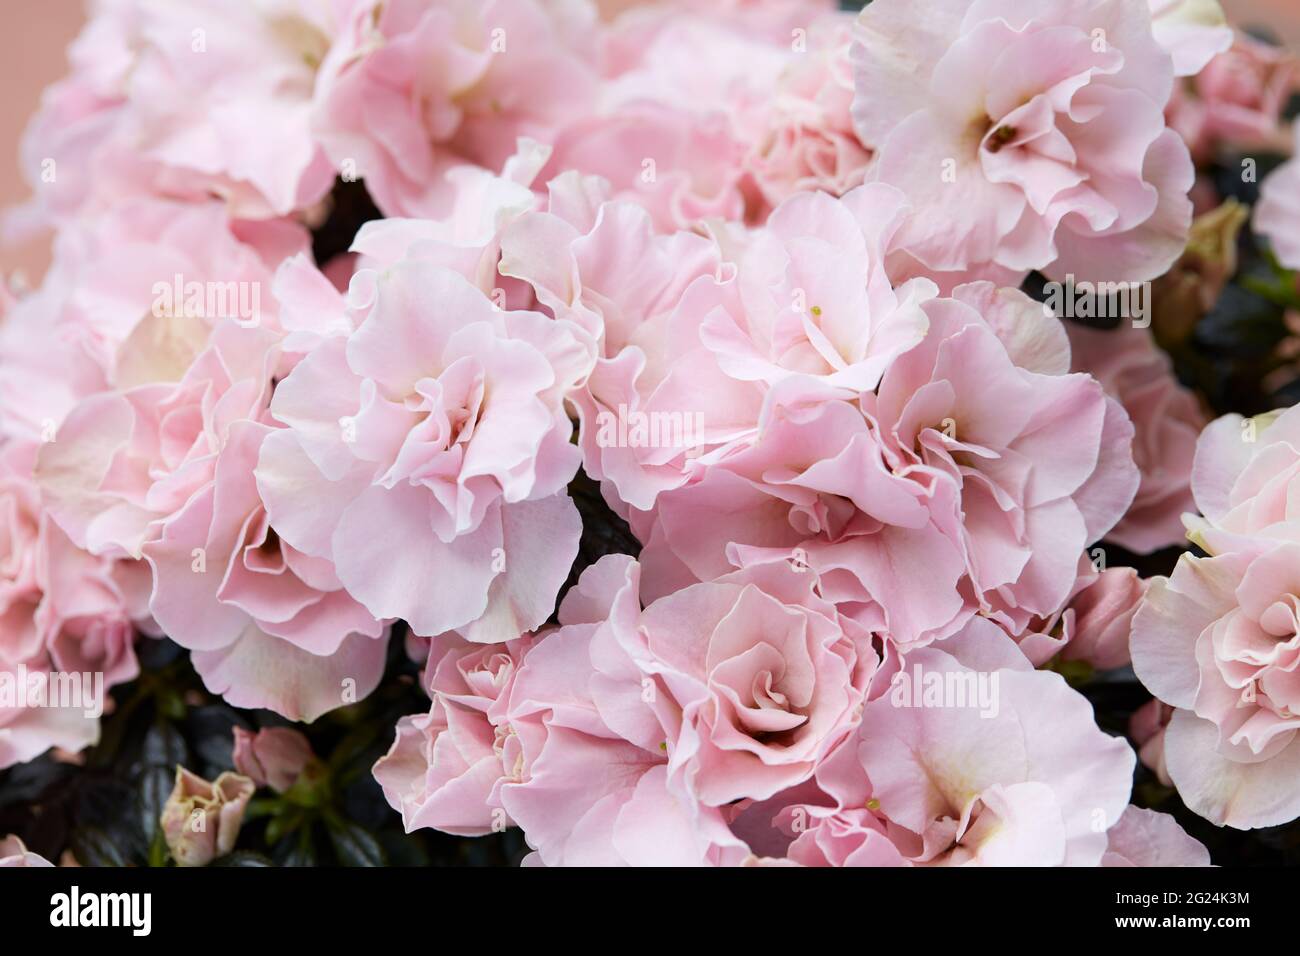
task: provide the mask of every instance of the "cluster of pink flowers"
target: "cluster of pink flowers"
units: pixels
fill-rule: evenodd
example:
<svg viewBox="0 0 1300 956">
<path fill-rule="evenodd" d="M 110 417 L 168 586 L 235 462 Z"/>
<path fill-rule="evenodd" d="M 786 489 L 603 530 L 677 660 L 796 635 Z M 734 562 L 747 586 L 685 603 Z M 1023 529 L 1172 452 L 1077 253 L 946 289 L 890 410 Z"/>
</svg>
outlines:
<svg viewBox="0 0 1300 956">
<path fill-rule="evenodd" d="M 1145 328 L 1074 329 L 1018 288 L 1033 270 L 1055 280 L 1147 282 L 1183 254 L 1192 217 L 1193 157 L 1217 136 L 1268 135 L 1287 75 L 1198 1 L 877 0 L 856 15 L 821 0 L 258 0 L 101 0 L 23 143 L 36 197 L 5 221 L 10 232 L 55 229 L 54 262 L 39 289 L 4 297 L 0 361 L 0 672 L 102 671 L 109 686 L 135 677 L 134 636 L 167 636 L 185 648 L 207 688 L 232 704 L 308 722 L 377 688 L 395 626 L 415 636 L 430 710 L 403 718 L 374 775 L 406 825 L 472 836 L 520 826 L 537 864 L 887 865 L 1207 865 L 1208 853 L 1168 816 L 1129 806 L 1136 752 L 1097 727 L 1089 702 L 1057 672 L 1065 661 L 1109 670 L 1130 664 L 1173 713 L 1157 744 L 1190 808 L 1223 824 L 1260 826 L 1300 815 L 1299 524 L 1289 490 L 1300 467 L 1300 419 L 1284 414 L 1244 445 L 1236 421 L 1206 421 Z M 243 810 L 253 781 L 287 789 L 312 754 L 293 738 L 240 739 L 228 784 L 178 778 L 184 800 Z M 94 720 L 30 703 L 0 704 L 0 767 L 96 740 Z M 584 523 L 568 488 L 581 468 L 642 545 L 638 555 L 605 555 L 571 581 Z M 1200 509 L 1197 539 L 1209 552 L 1153 585 L 1098 559 L 1102 539 L 1144 554 L 1183 540 L 1182 513 Z M 311 233 L 332 217 L 334 182 L 362 183 L 382 216 L 361 226 L 345 255 L 317 262 Z M 1300 187 L 1290 166 L 1269 183 L 1258 215 L 1284 262 L 1300 266 Z M 205 858 L 233 841 L 239 820 L 187 854 Z"/>
</svg>

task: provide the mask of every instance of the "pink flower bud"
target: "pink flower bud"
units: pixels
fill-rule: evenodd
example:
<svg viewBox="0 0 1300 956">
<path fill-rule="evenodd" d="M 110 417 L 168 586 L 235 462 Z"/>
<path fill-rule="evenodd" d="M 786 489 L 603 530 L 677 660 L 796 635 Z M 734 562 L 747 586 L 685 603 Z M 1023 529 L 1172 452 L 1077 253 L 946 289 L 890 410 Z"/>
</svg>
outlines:
<svg viewBox="0 0 1300 956">
<path fill-rule="evenodd" d="M 280 727 L 261 729 L 255 735 L 237 726 L 234 730 L 234 764 L 237 772 L 250 778 L 258 787 L 269 786 L 278 793 L 283 793 L 292 786 L 305 766 L 314 756 L 310 743 L 303 734 L 290 728 Z"/>
<path fill-rule="evenodd" d="M 227 772 L 222 774 L 213 782 L 209 782 L 178 765 L 175 786 L 161 814 L 160 821 L 167 844 L 173 857 L 180 866 L 205 866 L 215 858 L 229 853 L 234 848 L 247 804 L 255 789 L 254 782 L 244 775 Z"/>
</svg>

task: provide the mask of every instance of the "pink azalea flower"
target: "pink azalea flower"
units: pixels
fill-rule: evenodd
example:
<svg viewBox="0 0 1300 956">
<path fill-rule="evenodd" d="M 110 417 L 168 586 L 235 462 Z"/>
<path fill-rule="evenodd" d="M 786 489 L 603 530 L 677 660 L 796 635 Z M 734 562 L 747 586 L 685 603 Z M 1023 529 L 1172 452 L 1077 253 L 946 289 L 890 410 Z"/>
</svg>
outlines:
<svg viewBox="0 0 1300 956">
<path fill-rule="evenodd" d="M 1108 847 L 1100 865 L 1110 867 L 1205 867 L 1211 865 L 1208 851 L 1199 841 L 1187 834 L 1172 816 L 1134 806 L 1127 807 L 1118 822 L 1108 832 Z"/>
<path fill-rule="evenodd" d="M 1183 77 L 1198 74 L 1214 56 L 1227 50 L 1233 43 L 1233 30 L 1228 26 L 1219 0 L 1148 0 L 1151 12 L 1153 33 L 1158 43 L 1171 55 L 1176 76 Z"/>
<path fill-rule="evenodd" d="M 1247 420 L 1236 414 L 1223 416 L 1207 426 L 1198 440 L 1192 471 L 1192 486 L 1197 510 L 1203 518 L 1188 517 L 1189 538 L 1214 555 L 1249 546 L 1257 538 L 1288 540 L 1290 528 L 1299 516 L 1291 500 L 1290 491 L 1300 473 L 1300 410 L 1286 408 Z"/>
<path fill-rule="evenodd" d="M 31 476 L 37 446 L 10 440 L 0 446 L 0 681 L 7 685 L 9 699 L 0 704 L 0 768 L 32 759 L 53 746 L 74 752 L 96 742 L 107 689 L 134 678 L 139 670 L 134 650 L 137 624 L 152 631 L 146 607 L 147 585 L 139 575 L 138 563 L 98 558 L 78 549 L 41 508 L 39 491 Z M 70 700 L 29 697 L 32 680 L 53 691 L 49 681 L 54 674 L 78 680 L 80 706 Z"/>
<path fill-rule="evenodd" d="M 517 674 L 536 639 L 530 634 L 504 644 L 473 644 L 451 634 L 435 638 L 425 672 L 425 685 L 433 701 L 429 713 L 400 718 L 391 751 L 375 765 L 374 773 L 392 807 L 401 813 L 407 832 L 427 826 L 458 835 L 479 835 L 500 831 L 513 824 L 501 806 L 499 790 L 502 784 L 516 778 L 521 754 L 506 711 Z"/>
<path fill-rule="evenodd" d="M 513 221 L 528 212 L 545 206 L 545 198 L 531 188 L 553 150 L 529 139 L 521 139 L 499 175 L 468 163 L 448 168 L 444 181 L 449 191 L 450 204 L 445 215 L 435 220 L 390 218 L 369 221 L 360 228 L 351 246 L 355 271 L 364 268 L 385 270 L 410 255 L 452 269 L 487 295 L 498 308 L 529 309 L 536 302 L 528 285 L 498 271 L 503 235 Z M 290 307 L 304 307 L 304 323 L 312 324 L 312 303 L 296 303 L 290 294 Z M 332 307 L 333 314 L 344 310 Z"/>
<path fill-rule="evenodd" d="M 741 220 L 746 215 L 745 161 L 749 140 L 744 129 L 745 117 L 772 99 L 781 70 L 794 61 L 789 34 L 775 41 L 763 32 L 744 28 L 752 13 L 740 6 L 731 17 L 722 12 L 684 11 L 680 3 L 638 10 L 617 21 L 602 38 L 608 73 L 589 112 L 565 124 L 555 141 L 556 151 L 542 177 L 546 181 L 569 169 L 601 176 L 612 185 L 614 198 L 644 205 L 660 230 L 686 229 L 706 218 Z"/>
<path fill-rule="evenodd" d="M 808 376 L 830 388 L 862 393 L 875 389 L 891 363 L 921 341 L 929 324 L 922 306 L 935 295 L 935 285 L 923 279 L 892 286 L 886 270 L 886 256 L 898 230 L 905 227 L 909 210 L 900 192 L 875 183 L 853 190 L 838 201 L 822 192 L 799 193 L 778 206 L 763 227 L 733 245 L 726 253 L 736 264 L 735 297 L 703 319 L 698 336 L 725 374 L 738 381 L 755 381 L 770 387 L 797 376 Z"/>
<path fill-rule="evenodd" d="M 1227 415 L 1208 426 L 1198 444 L 1192 484 L 1201 517 L 1188 517 L 1191 536 L 1210 556 L 1184 555 L 1169 579 L 1155 579 L 1134 622 L 1132 652 L 1135 671 L 1144 684 L 1173 711 L 1164 735 L 1163 756 L 1168 774 L 1189 807 L 1217 824 L 1246 829 L 1283 823 L 1300 815 L 1300 789 L 1294 785 L 1300 752 L 1295 714 L 1300 705 L 1291 677 L 1300 630 L 1291 610 L 1300 587 L 1292 578 L 1300 548 L 1289 492 L 1300 468 L 1300 413 L 1293 409 L 1249 420 Z"/>
<path fill-rule="evenodd" d="M 151 313 L 137 327 L 116 328 L 108 320 L 131 317 L 130 303 L 140 301 L 135 287 L 123 282 L 122 304 L 102 322 L 79 316 L 73 328 L 108 330 L 88 340 L 117 346 L 121 359 L 111 370 L 120 388 L 91 395 L 73 410 L 56 441 L 44 450 L 42 473 L 52 511 L 74 537 L 95 552 L 147 557 L 155 575 L 152 611 L 170 636 L 193 651 L 194 664 L 210 689 L 240 706 L 267 707 L 293 719 L 308 719 L 370 693 L 382 673 L 386 641 L 385 625 L 345 588 L 329 552 L 297 547 L 291 510 L 284 535 L 271 519 L 254 475 L 264 442 L 276 429 L 268 410 L 274 381 L 282 405 L 291 403 L 306 375 L 284 379 L 302 354 L 318 350 L 337 355 L 347 348 L 369 310 L 350 312 L 346 298 L 299 253 L 286 260 L 272 282 L 259 256 L 231 241 L 242 253 L 258 290 L 267 285 L 266 316 L 248 322 L 185 314 L 177 304 Z M 503 552 L 505 529 L 518 549 L 530 545 L 519 516 L 528 511 L 539 529 L 574 527 L 573 507 L 555 495 L 576 456 L 561 440 L 569 422 L 556 416 L 565 385 L 554 385 L 550 357 L 523 342 L 535 335 L 539 348 L 551 323 L 518 317 L 498 319 L 492 302 L 482 295 L 480 309 L 494 323 L 523 325 L 515 362 L 556 407 L 526 410 L 546 446 L 540 453 L 540 478 L 523 472 L 506 423 L 519 411 L 495 385 L 486 434 L 496 431 L 510 496 L 537 480 L 549 482 L 551 503 L 514 502 L 505 518 L 485 500 L 486 441 L 477 442 L 457 520 L 471 527 L 491 511 L 477 541 L 485 545 L 494 521 Z M 386 268 L 403 257 L 395 249 L 416 248 L 431 271 L 442 261 L 490 284 L 479 263 L 491 262 L 494 217 L 469 210 L 429 230 L 414 222 L 395 221 L 363 232 L 356 245 L 365 262 Z M 466 207 L 485 202 L 501 216 L 513 201 L 531 207 L 533 192 L 512 180 L 480 176 L 466 168 L 462 185 Z M 528 592 L 519 571 L 496 582 L 497 608 L 526 607 L 533 625 L 551 611 L 545 597 Z M 480 343 L 468 332 L 459 344 L 470 353 L 448 382 L 473 401 L 483 387 L 467 367 Z M 577 375 L 588 349 L 567 339 L 553 358 Z M 484 591 L 502 567 L 489 548 L 481 571 Z M 275 490 L 282 494 L 293 475 L 262 476 Z M 520 157 L 518 178 L 529 181 L 528 158 Z M 390 423 L 411 414 L 389 404 Z M 556 589 L 568 570 L 556 560 Z M 501 370 L 511 366 L 506 349 L 496 360 Z M 295 244 L 281 243 L 279 256 L 295 252 Z M 157 255 L 136 270 L 157 269 Z M 490 632 L 493 622 L 480 620 L 477 632 Z M 455 621 L 469 626 L 479 613 Z M 93 283 L 79 275 L 77 289 Z M 458 411 L 447 410 L 459 430 Z"/>
<path fill-rule="evenodd" d="M 748 854 L 743 842 L 727 828 L 727 805 L 740 798 L 761 799 L 808 780 L 827 752 L 850 731 L 877 660 L 868 642 L 841 629 L 832 606 L 815 595 L 814 576 L 775 566 L 737 574 L 674 594 L 638 611 L 635 566 L 626 558 L 607 557 L 590 569 L 561 609 L 562 629 L 541 639 L 514 683 L 509 715 L 522 755 L 520 780 L 501 787 L 501 801 L 546 864 L 740 863 Z"/>
<path fill-rule="evenodd" d="M 658 490 L 680 482 L 685 466 L 687 434 L 665 436 L 653 446 L 600 439 L 601 412 L 613 411 L 616 422 L 652 413 L 677 414 L 681 423 L 698 407 L 693 387 L 676 385 L 691 374 L 700 379 L 699 366 L 710 364 L 702 346 L 693 343 L 688 332 L 676 338 L 691 357 L 664 355 L 664 339 L 677 314 L 698 303 L 681 321 L 685 325 L 716 302 L 713 278 L 721 267 L 720 253 L 711 241 L 691 233 L 657 234 L 648 212 L 635 204 L 602 202 L 607 194 L 596 182 L 570 174 L 550 184 L 549 211 L 525 216 L 507 228 L 502 238 L 501 272 L 527 282 L 535 291 L 538 303 L 558 318 L 579 324 L 599 345 L 599 355 L 584 389 L 572 396 L 583 423 L 580 435 L 588 475 L 613 482 L 621 498 L 648 508 Z M 738 383 L 717 399 L 712 417 L 721 420 L 717 426 L 705 421 L 706 440 L 721 444 L 749 426 L 760 398 L 753 386 Z"/>
<path fill-rule="evenodd" d="M 842 630 L 832 606 L 816 596 L 814 576 L 772 566 L 697 586 L 640 609 L 637 566 L 626 556 L 607 556 L 586 571 L 560 609 L 561 628 L 490 649 L 436 639 L 427 682 L 435 703 L 428 716 L 404 719 L 393 749 L 375 770 L 393 805 L 401 808 L 408 828 L 431 825 L 454 832 L 479 833 L 518 823 L 544 864 L 741 863 L 750 852 L 728 828 L 728 803 L 769 796 L 807 781 L 824 755 L 849 733 L 877 661 L 868 641 Z"/>
<path fill-rule="evenodd" d="M 46 303 L 60 339 L 77 346 L 100 366 L 109 385 L 124 389 L 138 384 L 178 380 L 206 344 L 212 328 L 226 318 L 274 329 L 278 327 L 271 287 L 274 270 L 284 258 L 305 251 L 309 237 L 302 227 L 287 220 L 232 223 L 220 202 L 185 203 L 150 197 L 125 200 L 100 216 L 82 218 L 59 232 L 51 268 L 37 296 Z"/>
<path fill-rule="evenodd" d="M 745 197 L 743 191 L 745 145 L 736 136 L 727 117 L 719 113 L 697 113 L 655 102 L 634 102 L 611 114 L 591 116 L 567 125 L 556 137 L 555 153 L 542 175 L 545 180 L 572 168 L 604 178 L 615 188 L 615 198 L 640 204 L 652 214 L 657 229 L 685 229 L 704 219 L 738 220 L 745 216 Z"/>
<path fill-rule="evenodd" d="M 95 554 L 140 558 L 144 544 L 159 537 L 162 524 L 177 513 L 197 491 L 212 481 L 216 460 L 234 423 L 261 417 L 280 358 L 275 334 L 266 328 L 242 327 L 230 318 L 215 327 L 210 341 L 175 379 L 146 377 L 146 382 L 123 390 L 101 391 L 82 400 L 60 425 L 56 438 L 41 447 L 36 470 L 49 512 L 75 542 Z M 154 352 L 171 359 L 165 338 Z"/>
<path fill-rule="evenodd" d="M 789 4 L 666 4 L 635 8 L 615 20 L 601 35 L 605 78 L 592 113 L 567 124 L 555 139 L 556 151 L 542 179 L 573 169 L 609 180 L 616 199 L 643 204 L 661 230 L 688 228 L 713 217 L 762 223 L 770 210 L 798 191 L 820 188 L 839 196 L 863 182 L 871 156 L 854 134 L 850 109 L 854 88 L 848 58 L 851 18 L 821 2 Z"/>
<path fill-rule="evenodd" d="M 1268 239 L 1274 254 L 1282 265 L 1291 269 L 1300 269 L 1300 124 L 1294 132 L 1298 155 L 1272 172 L 1264 181 L 1254 215 L 1254 227 Z"/>
<path fill-rule="evenodd" d="M 1291 611 L 1300 589 L 1292 580 L 1300 555 L 1300 543 L 1261 540 L 1252 548 L 1205 558 L 1184 555 L 1170 579 L 1154 579 L 1134 623 L 1131 647 L 1135 672 L 1151 692 L 1175 709 L 1163 739 L 1166 769 L 1186 806 L 1218 825 L 1246 829 L 1282 824 L 1300 815 L 1300 748 L 1295 713 L 1300 707 L 1292 678 L 1300 630 Z"/>
<path fill-rule="evenodd" d="M 50 89 L 23 142 L 23 166 L 36 194 L 24 218 L 28 227 L 37 221 L 66 223 L 75 213 L 111 209 L 125 196 L 168 195 L 196 201 L 220 196 L 233 216 L 263 219 L 305 210 L 326 196 L 335 176 L 311 131 L 311 112 L 316 73 L 340 26 L 333 15 L 340 5 L 274 0 L 232 5 L 216 0 L 181 0 L 165 3 L 102 0 L 92 5 L 90 20 L 70 51 L 73 73 Z"/>
<path fill-rule="evenodd" d="M 1173 84 L 1173 62 L 1153 37 L 1150 13 L 1141 0 L 1041 5 L 1014 0 L 943 0 L 922 10 L 907 0 L 875 0 L 859 16 L 855 37 L 856 95 L 853 114 L 860 142 L 877 153 L 873 176 L 904 191 L 915 210 L 900 238 L 902 248 L 933 270 L 958 271 L 989 265 L 1022 273 L 1036 268 L 1057 279 L 1069 274 L 1088 280 L 1148 280 L 1165 272 L 1183 251 L 1191 219 L 1192 165 L 1180 137 L 1165 126 L 1163 111 Z"/>
<path fill-rule="evenodd" d="M 503 235 L 502 271 L 531 283 L 542 306 L 585 327 L 598 340 L 601 353 L 585 388 L 573 396 L 581 417 L 585 469 L 611 486 L 611 496 L 647 512 L 662 492 L 675 488 L 754 441 L 766 394 L 780 382 L 807 377 L 832 389 L 874 389 L 892 359 L 921 340 L 928 322 L 920 304 L 934 295 L 934 285 L 923 279 L 892 288 L 886 273 L 886 248 L 907 212 L 898 192 L 880 185 L 865 186 L 837 200 L 821 193 L 800 194 L 780 205 L 763 229 L 718 244 L 692 233 L 656 234 L 649 213 L 621 201 L 594 206 L 579 200 L 581 181 L 570 178 L 552 184 L 551 212 L 521 217 Z M 644 421 L 674 424 L 642 439 L 627 430 Z"/>
<path fill-rule="evenodd" d="M 257 467 L 257 487 L 280 540 L 306 557 L 328 561 L 347 591 L 377 618 L 404 618 L 419 635 L 430 636 L 461 627 L 472 640 L 500 641 L 538 625 L 550 614 L 577 547 L 580 519 L 564 488 L 578 467 L 562 399 L 590 369 L 590 348 L 577 327 L 529 311 L 502 311 L 478 288 L 436 260 L 422 257 L 416 241 L 407 256 L 382 271 L 363 269 L 353 277 L 347 302 L 355 331 L 323 340 L 276 388 L 270 414 L 285 426 L 266 437 Z"/>
<path fill-rule="evenodd" d="M 485 833 L 512 823 L 523 826 L 535 851 L 531 862 L 550 866 L 591 863 L 609 865 L 646 862 L 716 862 L 725 851 L 737 862 L 744 854 L 717 810 L 701 809 L 667 788 L 665 739 L 652 710 L 641 701 L 642 683 L 616 636 L 634 628 L 640 613 L 636 564 L 625 556 L 607 556 L 588 569 L 562 603 L 559 630 L 479 650 L 457 640 L 436 639 L 425 676 L 434 702 L 429 714 L 402 719 L 392 750 L 374 769 L 390 803 L 401 810 L 407 829 L 430 825 L 455 833 Z M 654 837 L 641 823 L 653 820 Z M 628 680 L 634 697 L 624 702 Z"/>
<path fill-rule="evenodd" d="M 1021 293 L 975 284 L 922 304 L 930 328 L 920 344 L 898 356 L 885 372 L 878 391 L 840 397 L 793 379 L 768 395 L 756 441 L 704 469 L 691 481 L 658 496 L 653 514 L 633 515 L 633 528 L 642 539 L 650 593 L 663 594 L 693 579 L 708 580 L 739 563 L 795 558 L 834 580 L 838 601 L 901 644 L 923 643 L 952 633 L 976 610 L 994 618 L 1012 635 L 1059 611 L 1073 592 L 1080 553 L 1115 525 L 1139 482 L 1129 449 L 1133 430 L 1119 407 L 1086 375 L 1068 374 L 1069 349 L 1059 323 Z"/>
<path fill-rule="evenodd" d="M 816 779 L 822 793 L 809 803 L 793 803 L 778 812 L 773 823 L 792 836 L 788 858 L 809 865 L 1098 865 L 1107 849 L 1107 832 L 1118 823 L 1128 801 L 1134 757 L 1122 740 L 1105 735 L 1094 723 L 1090 705 L 1057 675 L 1035 670 L 991 623 L 974 619 L 960 636 L 910 653 L 881 673 L 856 733 L 819 767 Z M 972 696 L 961 703 L 936 698 L 930 703 L 906 681 L 931 674 L 941 685 L 970 687 Z M 989 696 L 997 705 L 980 711 L 973 694 L 977 681 L 997 690 Z"/>
<path fill-rule="evenodd" d="M 384 669 L 387 628 L 345 591 L 331 562 L 299 551 L 279 537 L 258 494 L 254 473 L 263 441 L 276 430 L 255 420 L 233 422 L 211 468 L 211 476 L 179 509 L 162 520 L 157 537 L 145 543 L 142 550 L 154 573 L 154 590 L 150 606 L 155 619 L 167 634 L 191 652 L 192 662 L 208 688 L 236 706 L 271 709 L 288 718 L 309 721 L 327 711 L 367 696 L 376 687 Z"/>
<path fill-rule="evenodd" d="M 757 122 L 762 125 L 744 165 L 770 209 L 801 190 L 820 190 L 840 197 L 864 181 L 872 156 L 858 139 L 852 123 L 853 77 L 849 55 L 851 46 L 851 20 L 840 15 L 815 21 L 808 31 L 807 52 L 795 57 L 777 82 L 776 95 Z M 762 209 L 755 218 L 763 220 Z"/>
<path fill-rule="evenodd" d="M 1065 323 L 1070 339 L 1073 369 L 1093 375 L 1110 396 L 1123 406 L 1135 429 L 1133 452 L 1142 479 L 1132 505 L 1120 522 L 1107 533 L 1107 539 L 1141 555 L 1185 541 L 1181 515 L 1194 509 L 1190 484 L 1191 466 L 1197 438 L 1207 419 L 1194 394 L 1175 379 L 1169 357 L 1156 345 L 1150 331 L 1125 324 L 1113 331 L 1093 330 L 1075 323 Z"/>
<path fill-rule="evenodd" d="M 1294 83 L 1296 60 L 1288 51 L 1243 34 L 1237 34 L 1231 47 L 1215 56 L 1186 89 L 1178 89 L 1168 108 L 1170 123 L 1186 140 L 1194 157 L 1201 162 L 1212 162 L 1221 143 L 1237 149 L 1286 149 L 1282 115 Z"/>
<path fill-rule="evenodd" d="M 343 32 L 323 61 L 315 94 L 314 132 L 343 174 L 364 178 L 369 193 L 387 216 L 443 217 L 454 193 L 443 180 L 448 168 L 470 162 L 498 171 L 514 151 L 519 136 L 548 141 L 562 124 L 587 112 L 596 88 L 589 27 L 536 0 L 395 0 L 359 0 L 353 3 Z"/>
<path fill-rule="evenodd" d="M 49 277 L 40 288 L 13 300 L 0 310 L 0 434 L 27 444 L 53 439 L 58 426 L 81 399 L 108 386 L 103 366 L 86 350 L 77 324 L 60 324 L 57 319 L 65 297 L 59 279 Z"/>
<path fill-rule="evenodd" d="M 56 439 L 42 447 L 36 468 L 51 515 L 79 546 L 110 557 L 147 557 L 154 576 L 150 612 L 168 635 L 193 651 L 193 662 L 209 688 L 239 706 L 267 707 L 293 719 L 306 719 L 364 696 L 375 686 L 382 670 L 386 635 L 381 624 L 345 593 L 328 562 L 296 552 L 272 530 L 252 476 L 261 444 L 271 428 L 265 423 L 273 378 L 290 364 L 274 331 L 226 320 L 212 329 L 211 340 L 176 381 L 161 380 L 92 395 L 77 405 L 60 427 Z"/>
<path fill-rule="evenodd" d="M 978 284 L 957 289 L 953 297 L 927 307 L 931 328 L 923 344 L 900 357 L 885 376 L 872 413 L 885 436 L 887 461 L 911 480 L 937 489 L 930 510 L 940 528 L 961 528 L 959 535 L 977 601 L 997 618 L 1021 623 L 1026 613 L 1048 614 L 1063 603 L 1074 583 L 1076 558 L 1087 544 L 1104 536 L 1122 515 L 1138 481 L 1130 450 L 1132 427 L 1117 404 L 1106 398 L 1097 382 L 1086 375 L 1068 374 L 1068 348 L 1062 348 L 1060 327 L 1021 295 Z"/>
</svg>

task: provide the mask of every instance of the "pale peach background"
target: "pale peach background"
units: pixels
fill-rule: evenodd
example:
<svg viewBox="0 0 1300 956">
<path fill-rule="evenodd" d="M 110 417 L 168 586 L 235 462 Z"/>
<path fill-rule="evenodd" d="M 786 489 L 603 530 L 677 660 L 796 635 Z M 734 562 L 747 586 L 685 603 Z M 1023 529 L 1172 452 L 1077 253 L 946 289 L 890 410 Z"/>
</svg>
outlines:
<svg viewBox="0 0 1300 956">
<path fill-rule="evenodd" d="M 37 107 L 42 89 L 65 73 L 64 49 L 77 32 L 84 16 L 82 0 L 0 0 L 7 29 L 0 31 L 0 208 L 22 200 L 28 195 L 28 187 L 19 172 L 17 151 L 19 138 L 27 120 Z M 1222 0 L 1225 8 L 1236 22 L 1268 24 L 1294 48 L 1300 51 L 1300 0 Z M 39 278 L 48 257 L 48 242 L 44 241 L 17 248 L 0 248 L 0 275 L 22 270 L 32 282 Z"/>
<path fill-rule="evenodd" d="M 84 18 L 83 0 L 0 0 L 7 28 L 0 32 L 0 209 L 23 200 L 30 194 L 26 179 L 19 173 L 18 142 L 26 123 L 38 105 L 41 91 L 66 72 L 65 49 L 78 31 Z M 17 248 L 0 248 L 0 274 L 6 275 L 20 269 L 32 281 L 38 280 L 48 258 L 48 240 Z"/>
</svg>

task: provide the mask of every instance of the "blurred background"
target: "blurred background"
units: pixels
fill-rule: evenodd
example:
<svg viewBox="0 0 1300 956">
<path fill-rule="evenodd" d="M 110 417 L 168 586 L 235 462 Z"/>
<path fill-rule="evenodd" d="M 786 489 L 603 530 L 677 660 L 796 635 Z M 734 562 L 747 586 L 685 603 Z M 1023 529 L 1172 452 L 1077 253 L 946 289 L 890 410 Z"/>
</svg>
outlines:
<svg viewBox="0 0 1300 956">
<path fill-rule="evenodd" d="M 65 73 L 64 51 L 79 29 L 84 18 L 85 0 L 0 0 L 10 30 L 0 31 L 0 119 L 0 209 L 25 199 L 29 190 L 18 164 L 18 145 L 21 133 L 37 106 L 42 90 Z M 1300 0 L 1221 0 L 1225 9 L 1234 22 L 1247 26 L 1266 26 L 1295 49 L 1300 49 Z M 40 280 L 48 258 L 48 241 L 41 240 L 14 247 L 0 247 L 0 275 L 21 271 L 32 284 Z"/>
</svg>

